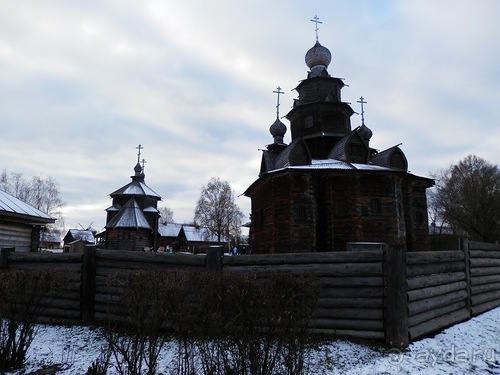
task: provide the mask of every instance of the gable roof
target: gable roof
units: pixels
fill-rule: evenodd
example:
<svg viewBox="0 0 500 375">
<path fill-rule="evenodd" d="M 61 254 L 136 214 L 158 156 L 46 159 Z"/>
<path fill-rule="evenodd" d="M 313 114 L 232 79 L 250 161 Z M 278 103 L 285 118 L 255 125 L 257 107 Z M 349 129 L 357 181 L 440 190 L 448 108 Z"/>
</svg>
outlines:
<svg viewBox="0 0 500 375">
<path fill-rule="evenodd" d="M 158 228 L 158 232 L 161 237 L 177 237 L 179 234 L 183 226 L 182 224 L 171 223 L 165 224 L 167 225 L 159 223 Z"/>
<path fill-rule="evenodd" d="M 217 236 L 216 236 L 210 232 L 207 228 L 184 225 L 182 228 L 187 241 L 190 242 L 218 242 Z M 223 242 L 226 240 L 222 237 L 221 240 Z"/>
<path fill-rule="evenodd" d="M 38 223 L 54 223 L 56 219 L 32 206 L 9 194 L 4 191 L 0 190 L 0 214 L 4 214 L 7 215 L 26 219 L 31 220 Z"/>
<path fill-rule="evenodd" d="M 88 230 L 70 229 L 65 236 L 63 240 L 67 243 L 68 242 L 72 242 L 80 240 L 87 243 L 95 243 L 95 239 L 94 235 L 92 231 Z"/>
<path fill-rule="evenodd" d="M 136 199 L 131 198 L 120 210 L 106 225 L 105 228 L 109 229 L 124 228 L 131 228 L 140 229 L 138 228 L 152 229 L 145 217 L 140 207 L 135 200 Z"/>
</svg>

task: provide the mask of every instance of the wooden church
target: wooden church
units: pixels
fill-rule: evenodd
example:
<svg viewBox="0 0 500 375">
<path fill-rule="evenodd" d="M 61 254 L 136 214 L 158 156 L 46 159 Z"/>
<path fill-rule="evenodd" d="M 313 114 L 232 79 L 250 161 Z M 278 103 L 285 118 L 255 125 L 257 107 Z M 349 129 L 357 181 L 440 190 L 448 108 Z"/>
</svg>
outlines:
<svg viewBox="0 0 500 375">
<path fill-rule="evenodd" d="M 139 160 L 140 156 L 141 145 L 139 145 L 138 161 L 134 168 L 134 174 L 131 178 L 131 182 L 111 193 L 112 205 L 106 209 L 107 215 L 105 230 L 105 248 L 109 249 L 132 250 L 140 251 L 150 249 L 156 249 L 158 246 L 158 232 L 159 212 L 157 208 L 161 197 L 145 183 L 145 178 L 144 169 Z"/>
<path fill-rule="evenodd" d="M 286 145 L 283 140 L 288 127 L 279 119 L 279 102 L 280 88 L 274 92 L 278 94 L 277 117 L 269 129 L 274 141 L 263 150 L 259 177 L 244 193 L 251 201 L 250 245 L 253 253 L 277 253 L 338 251 L 355 248 L 354 243 L 359 245 L 381 243 L 406 245 L 408 251 L 427 250 L 429 245 L 426 190 L 434 184 L 433 180 L 408 173 L 407 159 L 398 145 L 379 152 L 369 144 L 373 132 L 364 124 L 363 97 L 360 101 L 362 108 L 362 125 L 352 130 L 350 118 L 354 112 L 350 105 L 341 99 L 341 93 L 344 83 L 342 79 L 330 76 L 328 69 L 331 59 L 330 50 L 319 43 L 316 27 L 316 44 L 306 52 L 305 62 L 309 69 L 306 79 L 302 80 L 296 88 L 298 96 L 286 118 L 290 121 L 291 143 Z M 316 16 L 313 21 L 319 22 Z"/>
</svg>

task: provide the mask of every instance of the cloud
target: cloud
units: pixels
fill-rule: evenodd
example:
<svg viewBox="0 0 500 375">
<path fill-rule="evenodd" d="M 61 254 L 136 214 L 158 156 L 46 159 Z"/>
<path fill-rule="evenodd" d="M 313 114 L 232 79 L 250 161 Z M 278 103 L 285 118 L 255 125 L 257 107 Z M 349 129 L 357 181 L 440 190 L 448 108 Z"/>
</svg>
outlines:
<svg viewBox="0 0 500 375">
<path fill-rule="evenodd" d="M 319 41 L 330 49 L 334 57 L 328 71 L 334 76 L 345 78 L 343 97 L 359 113 L 357 100 L 362 95 L 368 102 L 365 108 L 366 123 L 373 131 L 372 146 L 381 150 L 402 142 L 413 173 L 424 175 L 474 153 L 493 163 L 500 163 L 497 150 L 500 128 L 497 123 L 500 79 L 500 32 L 496 19 L 500 6 L 496 0 L 422 2 L 417 0 L 372 2 L 357 0 L 348 2 L 243 0 L 239 2 L 186 0 L 176 3 L 160 1 L 103 1 L 71 2 L 47 1 L 4 2 L 0 4 L 0 119 L 3 143 L 0 153 L 5 169 L 27 175 L 46 174 L 58 180 L 66 205 L 66 227 L 92 222 L 100 229 L 105 223 L 105 210 L 111 203 L 108 194 L 129 182 L 136 159 L 136 144 L 143 143 L 147 183 L 164 198 L 162 203 L 173 209 L 176 221 L 191 221 L 201 188 L 214 175 L 228 181 L 239 195 L 257 178 L 260 165 L 260 149 L 272 141 L 268 127 L 274 122 L 276 98 L 272 92 L 279 84 L 286 92 L 281 98 L 281 115 L 286 115 L 297 95 L 292 89 L 307 75 L 304 54 L 314 43 L 314 25 L 309 21 L 316 12 L 322 21 Z M 249 212 L 250 201 L 245 196 L 237 199 L 244 213 Z M 353 128 L 361 123 L 359 115 L 352 115 Z M 290 128 L 284 139 L 290 142 Z"/>
</svg>

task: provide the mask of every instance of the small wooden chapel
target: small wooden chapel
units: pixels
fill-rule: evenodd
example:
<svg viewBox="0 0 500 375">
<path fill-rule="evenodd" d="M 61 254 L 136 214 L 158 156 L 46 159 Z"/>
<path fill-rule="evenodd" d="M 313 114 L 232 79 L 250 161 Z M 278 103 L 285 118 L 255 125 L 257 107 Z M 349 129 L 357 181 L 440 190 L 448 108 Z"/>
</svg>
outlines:
<svg viewBox="0 0 500 375">
<path fill-rule="evenodd" d="M 382 151 L 371 147 L 372 130 L 367 127 L 364 120 L 364 98 L 360 97 L 362 124 L 352 129 L 350 117 L 355 113 L 348 103 L 342 101 L 341 90 L 345 85 L 342 79 L 330 76 L 328 70 L 331 60 L 331 52 L 318 41 L 318 17 L 310 21 L 316 22 L 316 43 L 306 52 L 305 62 L 309 70 L 306 77 L 295 89 L 299 95 L 286 117 L 290 123 L 291 143 L 283 143 L 287 127 L 279 118 L 279 101 L 282 88 L 277 87 L 277 117 L 269 129 L 273 140 L 263 151 L 258 179 L 243 193 L 251 199 L 251 222 L 249 238 L 252 253 L 281 253 L 337 251 L 353 249 L 353 244 L 374 244 L 378 243 L 406 245 L 408 251 L 427 250 L 429 245 L 426 189 L 434 185 L 433 180 L 411 174 L 408 170 L 408 162 L 399 144 Z"/>
<path fill-rule="evenodd" d="M 156 249 L 158 246 L 158 230 L 159 212 L 157 208 L 161 197 L 145 183 L 144 160 L 140 160 L 142 145 L 138 144 L 138 150 L 137 163 L 134 168 L 134 175 L 131 176 L 131 182 L 111 193 L 112 205 L 106 209 L 107 215 L 105 229 L 105 248 L 110 249 L 133 250 L 139 251 L 146 249 Z"/>
</svg>

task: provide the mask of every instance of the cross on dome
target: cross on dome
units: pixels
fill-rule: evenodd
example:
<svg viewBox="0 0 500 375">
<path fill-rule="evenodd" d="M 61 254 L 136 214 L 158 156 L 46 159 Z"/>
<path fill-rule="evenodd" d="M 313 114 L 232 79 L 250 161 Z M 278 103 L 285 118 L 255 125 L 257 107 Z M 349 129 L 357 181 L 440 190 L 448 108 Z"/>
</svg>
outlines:
<svg viewBox="0 0 500 375">
<path fill-rule="evenodd" d="M 318 24 L 323 24 L 321 23 L 323 22 L 319 21 L 319 17 L 316 14 L 310 21 L 315 23 L 315 27 L 316 39 L 317 42 L 319 40 L 318 33 L 319 27 L 318 29 Z"/>
<path fill-rule="evenodd" d="M 280 98 L 280 94 L 284 94 L 283 90 L 282 92 L 280 86 L 278 86 L 276 90 L 272 92 L 277 94 L 277 98 L 276 113 L 276 118 L 279 119 L 279 114 Z"/>
<path fill-rule="evenodd" d="M 137 163 L 141 163 L 140 162 L 141 149 L 145 149 L 144 148 L 140 143 L 136 148 L 138 150 L 137 159 Z"/>
<path fill-rule="evenodd" d="M 365 125 L 364 120 L 364 104 L 368 104 L 367 103 L 361 95 L 360 100 L 359 100 L 356 102 L 361 104 L 361 111 L 362 121 L 362 125 Z"/>
</svg>

